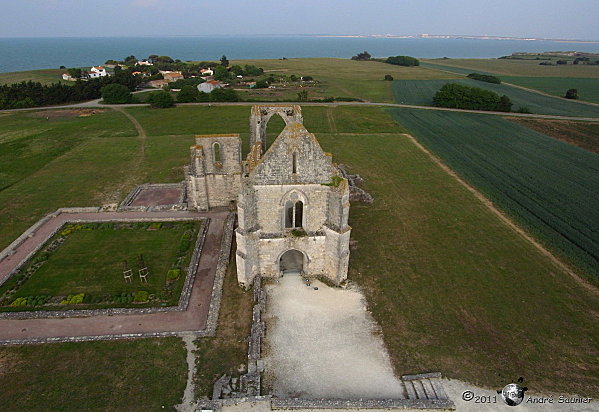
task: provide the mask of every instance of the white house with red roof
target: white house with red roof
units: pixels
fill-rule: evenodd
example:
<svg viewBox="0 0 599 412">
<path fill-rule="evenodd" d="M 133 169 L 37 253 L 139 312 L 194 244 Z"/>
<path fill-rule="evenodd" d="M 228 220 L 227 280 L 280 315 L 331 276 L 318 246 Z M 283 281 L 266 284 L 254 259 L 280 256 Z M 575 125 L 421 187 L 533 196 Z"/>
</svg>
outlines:
<svg viewBox="0 0 599 412">
<path fill-rule="evenodd" d="M 215 89 L 224 87 L 223 86 L 223 85 L 220 81 L 214 80 L 209 80 L 205 82 L 198 85 L 197 88 L 200 92 L 210 93 L 211 92 Z"/>
<path fill-rule="evenodd" d="M 91 67 L 90 71 L 88 73 L 89 78 L 95 78 L 108 76 L 108 74 L 106 70 L 103 66 L 93 66 L 95 67 Z"/>
</svg>

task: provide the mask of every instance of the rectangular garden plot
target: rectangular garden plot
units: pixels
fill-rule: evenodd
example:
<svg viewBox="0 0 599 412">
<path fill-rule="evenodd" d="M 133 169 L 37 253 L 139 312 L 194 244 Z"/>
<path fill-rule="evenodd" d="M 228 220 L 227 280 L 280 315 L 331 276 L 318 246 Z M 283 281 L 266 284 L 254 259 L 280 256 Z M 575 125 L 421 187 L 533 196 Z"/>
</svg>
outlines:
<svg viewBox="0 0 599 412">
<path fill-rule="evenodd" d="M 127 222 L 67 223 L 15 274 L 0 289 L 0 311 L 17 311 L 128 308 L 168 307 L 178 305 L 188 269 L 203 221 L 180 221 L 176 222 Z M 143 267 L 147 267 L 147 276 L 143 276 Z"/>
</svg>

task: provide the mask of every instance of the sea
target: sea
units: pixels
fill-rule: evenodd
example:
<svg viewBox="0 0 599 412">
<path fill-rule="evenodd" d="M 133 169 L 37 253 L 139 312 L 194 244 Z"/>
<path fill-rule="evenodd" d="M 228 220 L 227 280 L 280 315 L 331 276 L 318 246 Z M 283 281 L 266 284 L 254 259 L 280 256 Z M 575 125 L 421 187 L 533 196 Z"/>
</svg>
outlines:
<svg viewBox="0 0 599 412">
<path fill-rule="evenodd" d="M 152 54 L 165 55 L 184 61 L 218 60 L 224 54 L 230 59 L 265 59 L 325 57 L 348 58 L 364 50 L 376 57 L 384 57 L 392 55 L 406 55 L 423 58 L 493 58 L 520 52 L 567 51 L 599 52 L 599 43 L 535 40 L 518 40 L 443 38 L 349 37 L 311 36 L 181 36 L 159 37 L 85 37 L 35 38 L 0 38 L 0 72 L 7 72 L 64 67 L 78 67 L 103 64 L 108 59 L 120 60 L 132 54 L 140 60 Z"/>
</svg>

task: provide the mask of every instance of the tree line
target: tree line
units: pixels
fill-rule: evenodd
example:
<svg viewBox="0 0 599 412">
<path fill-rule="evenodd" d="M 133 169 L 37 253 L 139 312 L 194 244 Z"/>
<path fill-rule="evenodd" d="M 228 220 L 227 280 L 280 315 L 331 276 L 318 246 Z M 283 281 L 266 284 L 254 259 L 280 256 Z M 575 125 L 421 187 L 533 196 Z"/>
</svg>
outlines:
<svg viewBox="0 0 599 412">
<path fill-rule="evenodd" d="M 73 85 L 67 85 L 60 83 L 53 83 L 49 85 L 44 85 L 39 82 L 25 81 L 9 85 L 0 85 L 0 109 L 13 109 L 73 103 L 100 98 L 102 88 L 110 84 L 119 84 L 131 91 L 135 89 L 142 81 L 138 76 L 134 76 L 129 72 L 123 71 L 113 76 L 108 76 L 92 79 L 86 81 L 78 80 Z"/>
<path fill-rule="evenodd" d="M 476 87 L 471 87 L 455 83 L 447 83 L 433 96 L 433 104 L 438 107 L 442 107 L 471 110 L 510 112 L 513 104 L 507 95 L 500 96 L 496 93 L 492 91 L 483 89 Z"/>
</svg>

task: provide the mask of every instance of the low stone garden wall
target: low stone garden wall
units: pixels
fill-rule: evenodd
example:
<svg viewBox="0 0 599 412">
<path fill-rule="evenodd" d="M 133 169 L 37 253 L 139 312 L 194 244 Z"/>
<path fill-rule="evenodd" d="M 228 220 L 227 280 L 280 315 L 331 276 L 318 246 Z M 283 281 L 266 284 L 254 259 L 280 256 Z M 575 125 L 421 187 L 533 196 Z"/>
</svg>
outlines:
<svg viewBox="0 0 599 412">
<path fill-rule="evenodd" d="M 187 309 L 207 231 L 210 223 L 210 218 L 166 218 L 150 218 L 76 219 L 70 219 L 53 231 L 40 242 L 36 249 L 26 256 L 0 285 L 5 282 L 13 275 L 55 235 L 67 224 L 78 223 L 121 222 L 151 222 L 182 221 L 203 220 L 203 224 L 194 246 L 194 250 L 187 271 L 178 306 L 141 308 L 117 308 L 95 309 L 84 309 L 80 310 L 74 309 L 55 311 L 46 311 L 0 312 L 0 319 L 29 319 L 75 317 L 82 317 L 110 315 L 142 314 L 177 311 L 183 311 Z M 90 212 L 90 210 L 82 211 L 80 207 L 75 211 L 71 209 L 60 209 L 48 217 L 54 217 L 61 213 L 79 213 Z M 48 215 L 39 222 L 47 222 Z M 37 223 L 34 227 L 41 227 Z"/>
</svg>

